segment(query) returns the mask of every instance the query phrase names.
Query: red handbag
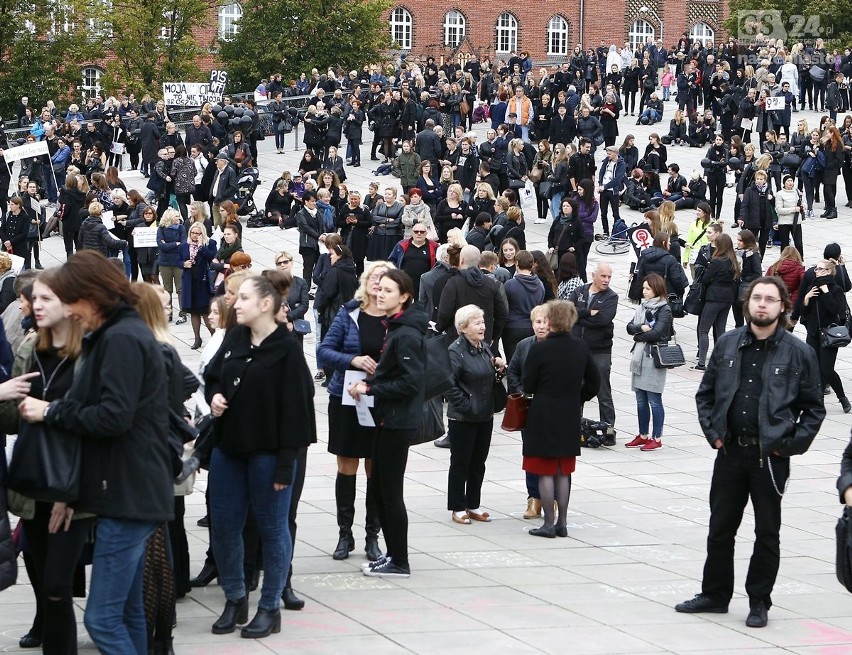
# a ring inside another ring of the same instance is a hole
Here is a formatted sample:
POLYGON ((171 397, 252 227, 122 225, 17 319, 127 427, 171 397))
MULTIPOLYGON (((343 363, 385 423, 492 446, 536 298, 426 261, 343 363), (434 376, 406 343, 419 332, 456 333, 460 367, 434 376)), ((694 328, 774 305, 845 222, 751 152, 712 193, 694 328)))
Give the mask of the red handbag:
POLYGON ((506 407, 501 426, 502 430, 507 431, 517 431, 524 428, 527 420, 529 402, 523 393, 513 393, 508 395, 506 407))

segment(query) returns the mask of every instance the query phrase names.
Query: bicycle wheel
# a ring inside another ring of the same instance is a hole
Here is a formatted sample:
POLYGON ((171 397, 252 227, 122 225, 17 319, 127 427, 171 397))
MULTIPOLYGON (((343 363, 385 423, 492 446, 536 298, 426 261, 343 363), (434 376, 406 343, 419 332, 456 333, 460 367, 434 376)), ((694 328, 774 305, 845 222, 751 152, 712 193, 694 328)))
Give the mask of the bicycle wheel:
POLYGON ((598 242, 595 245, 596 252, 603 255, 617 255, 627 253, 630 247, 629 242, 620 240, 614 240, 610 239, 610 240, 598 242))

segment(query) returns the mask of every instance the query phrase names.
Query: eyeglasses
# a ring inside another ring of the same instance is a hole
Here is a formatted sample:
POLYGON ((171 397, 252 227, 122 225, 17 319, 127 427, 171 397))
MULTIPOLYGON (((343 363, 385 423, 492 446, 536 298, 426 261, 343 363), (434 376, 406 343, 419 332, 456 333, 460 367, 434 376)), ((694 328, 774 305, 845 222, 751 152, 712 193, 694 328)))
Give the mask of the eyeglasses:
POLYGON ((816 266, 815 269, 817 271, 830 272, 831 269, 829 268, 818 266, 816 266))
POLYGON ((412 233, 415 234, 423 234, 423 235, 427 234, 427 232, 422 230, 413 230, 412 233))
POLYGON ((276 262, 276 266, 283 266, 288 265, 293 261, 290 259, 284 259, 276 262))
POLYGON ((200 235, 203 233, 200 231, 194 230, 189 232, 190 235, 200 235))
POLYGON ((773 304, 780 303, 781 299, 773 297, 769 297, 760 295, 752 295, 750 299, 758 303, 764 302, 767 304, 773 304))

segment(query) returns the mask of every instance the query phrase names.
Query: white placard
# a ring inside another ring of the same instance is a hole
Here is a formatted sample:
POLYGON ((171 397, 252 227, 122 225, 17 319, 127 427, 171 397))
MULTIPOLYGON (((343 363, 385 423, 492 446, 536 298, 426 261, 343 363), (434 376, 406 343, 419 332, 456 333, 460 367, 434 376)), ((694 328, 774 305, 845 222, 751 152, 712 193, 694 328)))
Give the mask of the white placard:
POLYGON ((765 106, 766 110, 784 110, 785 106, 786 98, 783 96, 775 96, 773 97, 767 97, 765 101, 765 106))
POLYGON ((109 151, 113 154, 119 155, 123 155, 125 151, 125 144, 118 142, 113 142, 109 151))
POLYGON ((163 97, 164 103, 168 106, 199 107, 208 102, 217 103, 221 100, 221 92, 211 91, 209 83, 167 82, 163 84, 163 97))
POLYGON ((3 150, 3 155, 7 163, 11 164, 12 162, 31 157, 49 154, 48 145, 46 141, 38 141, 3 150))
POLYGON ((375 423, 366 400, 367 396, 362 396, 355 406, 357 418, 360 425, 364 427, 375 427, 375 423))
MULTIPOLYGON (((356 402, 347 391, 352 384, 365 380, 367 376, 366 372, 355 370, 347 370, 344 375, 342 400, 341 403, 344 406, 356 406, 356 402)), ((375 400, 373 396, 366 396, 362 395, 362 399, 366 407, 373 407, 375 400)))
POLYGON ((103 211, 101 216, 102 222, 108 230, 114 229, 115 223, 113 217, 113 211, 103 211))
POLYGON ((148 228, 142 228, 138 227, 133 229, 134 248, 142 248, 157 247, 157 234, 158 228, 156 226, 148 228))
POLYGON ((7 254, 11 260, 11 271, 17 275, 22 271, 25 261, 24 257, 19 256, 12 253, 7 253, 7 254))

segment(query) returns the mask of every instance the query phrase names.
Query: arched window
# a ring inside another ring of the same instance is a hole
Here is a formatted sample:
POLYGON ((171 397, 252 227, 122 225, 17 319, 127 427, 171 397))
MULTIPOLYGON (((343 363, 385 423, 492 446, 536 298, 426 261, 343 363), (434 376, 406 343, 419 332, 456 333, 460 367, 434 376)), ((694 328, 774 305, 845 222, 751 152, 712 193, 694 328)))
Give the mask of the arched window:
POLYGON ((103 71, 96 67, 90 66, 82 69, 82 86, 83 96, 87 98, 93 98, 101 93, 101 86, 100 81, 103 71))
POLYGON ((411 13, 403 7, 397 7, 391 13, 389 21, 390 25, 391 38, 398 46, 401 50, 411 50, 412 46, 412 28, 413 22, 411 13))
POLYGON ((548 23, 547 38, 548 47, 547 54, 551 56, 565 56, 569 54, 568 37, 568 23, 561 15, 554 15, 548 23))
POLYGON ((641 51, 648 39, 654 40, 655 36, 655 31, 653 26, 647 21, 640 19, 632 24, 629 33, 629 42, 632 51, 641 51))
POLYGON ((444 22, 444 45, 455 48, 460 44, 465 35, 466 24, 466 20, 463 14, 457 10, 451 10, 445 15, 444 22))
POLYGON ((231 3, 220 7, 218 12, 219 34, 219 39, 224 40, 228 40, 236 36, 238 31, 237 21, 241 18, 243 12, 241 6, 237 3, 231 3))
POLYGON ((691 29, 689 33, 690 39, 694 42, 698 42, 704 45, 706 45, 714 40, 714 31, 710 26, 703 22, 697 22, 691 29))
POLYGON ((504 12, 498 18, 496 26, 496 53, 508 53, 517 50, 518 23, 514 15, 509 12, 504 12))

